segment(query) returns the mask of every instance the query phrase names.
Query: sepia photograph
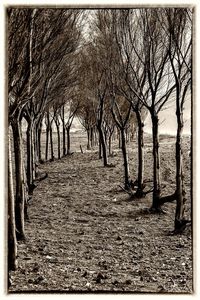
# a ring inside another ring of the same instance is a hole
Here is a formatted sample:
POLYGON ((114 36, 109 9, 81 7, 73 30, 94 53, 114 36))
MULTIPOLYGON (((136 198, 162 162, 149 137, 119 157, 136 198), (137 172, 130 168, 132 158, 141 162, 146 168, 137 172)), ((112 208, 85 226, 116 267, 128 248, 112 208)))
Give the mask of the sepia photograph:
POLYGON ((194 226, 194 128, 195 28, 196 10, 194 5, 169 5, 162 3, 155 5, 65 5, 9 5, 5 6, 5 64, 6 88, 5 92, 6 120, 6 143, 5 164, 7 196, 5 200, 6 276, 6 291, 7 295, 42 293, 87 294, 144 294, 193 295, 195 291, 194 245, 195 241, 194 226))

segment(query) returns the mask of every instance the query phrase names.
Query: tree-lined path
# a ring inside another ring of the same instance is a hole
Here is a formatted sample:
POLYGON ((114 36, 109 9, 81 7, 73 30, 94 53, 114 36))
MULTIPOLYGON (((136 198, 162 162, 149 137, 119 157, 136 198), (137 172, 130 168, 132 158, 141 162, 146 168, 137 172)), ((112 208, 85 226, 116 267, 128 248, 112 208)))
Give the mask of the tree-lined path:
POLYGON ((13 7, 6 9, 7 35, 7 93, 8 107, 8 196, 6 200, 7 210, 7 279, 9 291, 91 291, 174 292, 192 293, 192 225, 193 220, 192 157, 193 146, 191 117, 193 96, 193 63, 192 59, 193 43, 193 19, 194 9, 190 7, 162 7, 99 9, 91 9, 51 7, 13 7), (174 136, 170 135, 169 126, 173 117, 174 136), (185 137, 185 124, 191 129, 185 137), (165 131, 161 133, 161 124, 165 124, 165 131), (146 125, 149 118, 148 131, 146 125))
MULTIPOLYGON (((172 206, 166 206, 167 215, 149 214, 145 208, 150 206, 151 200, 150 196, 139 200, 131 200, 127 194, 121 191, 118 184, 122 175, 121 165, 123 161, 119 152, 111 161, 116 166, 112 168, 103 168, 100 160, 96 159, 97 154, 93 152, 83 153, 77 153, 54 162, 50 162, 42 166, 42 172, 48 172, 48 178, 41 182, 35 190, 31 201, 29 210, 30 222, 26 222, 26 243, 20 243, 18 248, 19 264, 17 271, 13 272, 11 277, 12 281, 11 291, 51 290, 70 291, 117 291, 150 292, 191 292, 192 286, 191 257, 191 239, 188 229, 184 234, 177 237, 168 233, 174 229, 169 219, 173 217, 173 210, 172 206)), ((168 151, 163 154, 163 160, 170 155, 168 151)), ((170 174, 166 179, 170 182, 170 174)), ((166 143, 161 148, 166 148, 166 143)), ((146 153, 147 157, 152 153, 146 153)), ((136 156, 136 152, 131 155, 136 156)))

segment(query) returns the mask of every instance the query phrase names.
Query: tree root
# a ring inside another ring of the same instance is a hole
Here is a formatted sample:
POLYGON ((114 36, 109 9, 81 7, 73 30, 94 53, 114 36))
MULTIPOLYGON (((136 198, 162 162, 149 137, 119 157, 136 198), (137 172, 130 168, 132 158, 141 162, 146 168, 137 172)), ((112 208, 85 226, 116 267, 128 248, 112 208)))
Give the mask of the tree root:
POLYGON ((176 200, 176 193, 173 193, 173 194, 163 197, 162 196, 159 200, 159 203, 161 206, 166 203, 168 202, 168 203, 172 202, 176 200))
POLYGON ((38 186, 34 183, 30 185, 29 188, 29 195, 32 195, 34 190, 34 189, 38 186))
POLYGON ((115 168, 117 166, 111 163, 109 164, 107 164, 103 167, 111 168, 115 168))
POLYGON ((176 218, 175 223, 175 228, 173 232, 174 235, 181 234, 182 234, 185 229, 187 225, 187 224, 191 224, 191 220, 181 219, 183 220, 177 220, 176 218))
POLYGON ((44 174, 37 178, 38 179, 34 182, 38 182, 37 183, 47 178, 48 177, 48 173, 44 173, 44 174))

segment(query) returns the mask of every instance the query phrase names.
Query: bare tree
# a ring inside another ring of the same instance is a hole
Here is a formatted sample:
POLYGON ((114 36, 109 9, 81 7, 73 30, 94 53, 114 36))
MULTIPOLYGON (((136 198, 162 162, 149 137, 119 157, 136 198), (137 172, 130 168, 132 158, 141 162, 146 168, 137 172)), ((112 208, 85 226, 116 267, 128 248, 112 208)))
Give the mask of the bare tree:
POLYGON ((113 102, 111 110, 112 109, 113 120, 114 119, 120 131, 121 135, 121 147, 123 156, 124 164, 124 171, 125 185, 125 189, 129 190, 130 188, 130 180, 129 167, 127 150, 126 145, 126 139, 125 130, 130 116, 131 110, 131 104, 127 105, 127 102, 123 103, 121 98, 120 104, 117 102, 116 97, 113 93, 113 98, 112 100, 113 102))
POLYGON ((30 71, 31 43, 32 37, 31 32, 31 28, 34 17, 34 11, 30 9, 22 9, 10 8, 7 10, 8 34, 8 86, 9 108, 9 123, 11 124, 13 131, 15 162, 15 175, 16 186, 15 209, 15 219, 18 239, 25 239, 24 226, 24 206, 27 201, 26 184, 26 178, 24 170, 23 145, 22 143, 21 120, 21 114, 24 107, 29 100, 28 95, 28 86, 31 73, 30 71))
MULTIPOLYGON (((129 88, 120 88, 123 93, 133 104, 133 109, 136 113, 139 127, 139 132, 138 136, 141 137, 142 135, 143 122, 141 122, 140 111, 143 105, 148 110, 151 116, 152 124, 153 154, 153 193, 152 210, 161 211, 159 201, 161 192, 160 173, 159 144, 159 139, 158 128, 159 120, 158 115, 160 111, 168 101, 175 87, 169 65, 168 51, 166 45, 170 42, 161 26, 157 16, 162 14, 162 9, 136 9, 134 10, 124 10, 119 17, 118 22, 120 25, 119 33, 116 33, 117 41, 121 54, 121 62, 126 72, 125 82, 129 88), (120 35, 121 31, 125 34, 122 36, 120 35)), ((139 149, 138 153, 140 162, 142 162, 142 138, 138 138, 139 149)), ((140 174, 140 191, 143 187, 140 174)), ((142 168, 139 168, 138 173, 141 174, 142 168)))
POLYGON ((184 106, 187 96, 190 97, 191 89, 190 91, 192 76, 192 9, 184 8, 165 9, 165 22, 162 22, 162 26, 164 27, 166 34, 169 38, 169 44, 168 53, 175 82, 175 90, 176 114, 177 124, 176 147, 176 191, 171 195, 161 198, 161 203, 170 202, 176 200, 175 227, 175 232, 179 232, 183 231, 187 222, 184 215, 186 198, 185 195, 183 167, 182 133, 184 125, 183 116, 184 106))
MULTIPOLYGON (((143 128, 143 121, 145 114, 144 106, 141 100, 141 96, 145 95, 147 98, 148 90, 145 85, 146 74, 145 73, 144 65, 141 58, 139 59, 134 50, 135 45, 139 38, 141 33, 137 32, 138 22, 137 16, 134 12, 134 10, 125 9, 121 10, 111 10, 107 12, 108 19, 106 23, 107 27, 107 41, 110 47, 109 52, 110 54, 109 59, 110 59, 109 63, 110 67, 108 80, 111 84, 111 98, 113 93, 113 92, 127 100, 130 104, 135 116, 137 117, 138 139, 138 175, 135 184, 137 184, 137 190, 135 195, 138 197, 144 196, 143 190, 144 186, 143 181, 143 128)), ((135 119, 131 119, 134 124, 135 128, 135 119)), ((140 53, 142 55, 141 50, 140 53)))

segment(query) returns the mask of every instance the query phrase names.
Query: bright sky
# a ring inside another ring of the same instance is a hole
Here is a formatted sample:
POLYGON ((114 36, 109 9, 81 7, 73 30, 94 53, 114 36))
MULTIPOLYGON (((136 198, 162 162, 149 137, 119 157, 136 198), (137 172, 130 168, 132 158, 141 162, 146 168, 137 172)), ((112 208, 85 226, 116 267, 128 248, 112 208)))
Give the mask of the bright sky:
MULTIPOLYGON (((172 134, 176 134, 177 126, 176 120, 175 105, 174 105, 169 108, 160 112, 159 115, 159 121, 160 119, 159 126, 159 133, 165 134, 163 133, 172 134)), ((183 133, 186 134, 190 134, 191 132, 191 103, 188 99, 185 103, 185 108, 183 112, 184 120, 184 126, 183 133)), ((148 115, 146 120, 145 121, 145 129, 144 127, 145 132, 151 133, 152 131, 152 127, 150 115, 148 115)))

